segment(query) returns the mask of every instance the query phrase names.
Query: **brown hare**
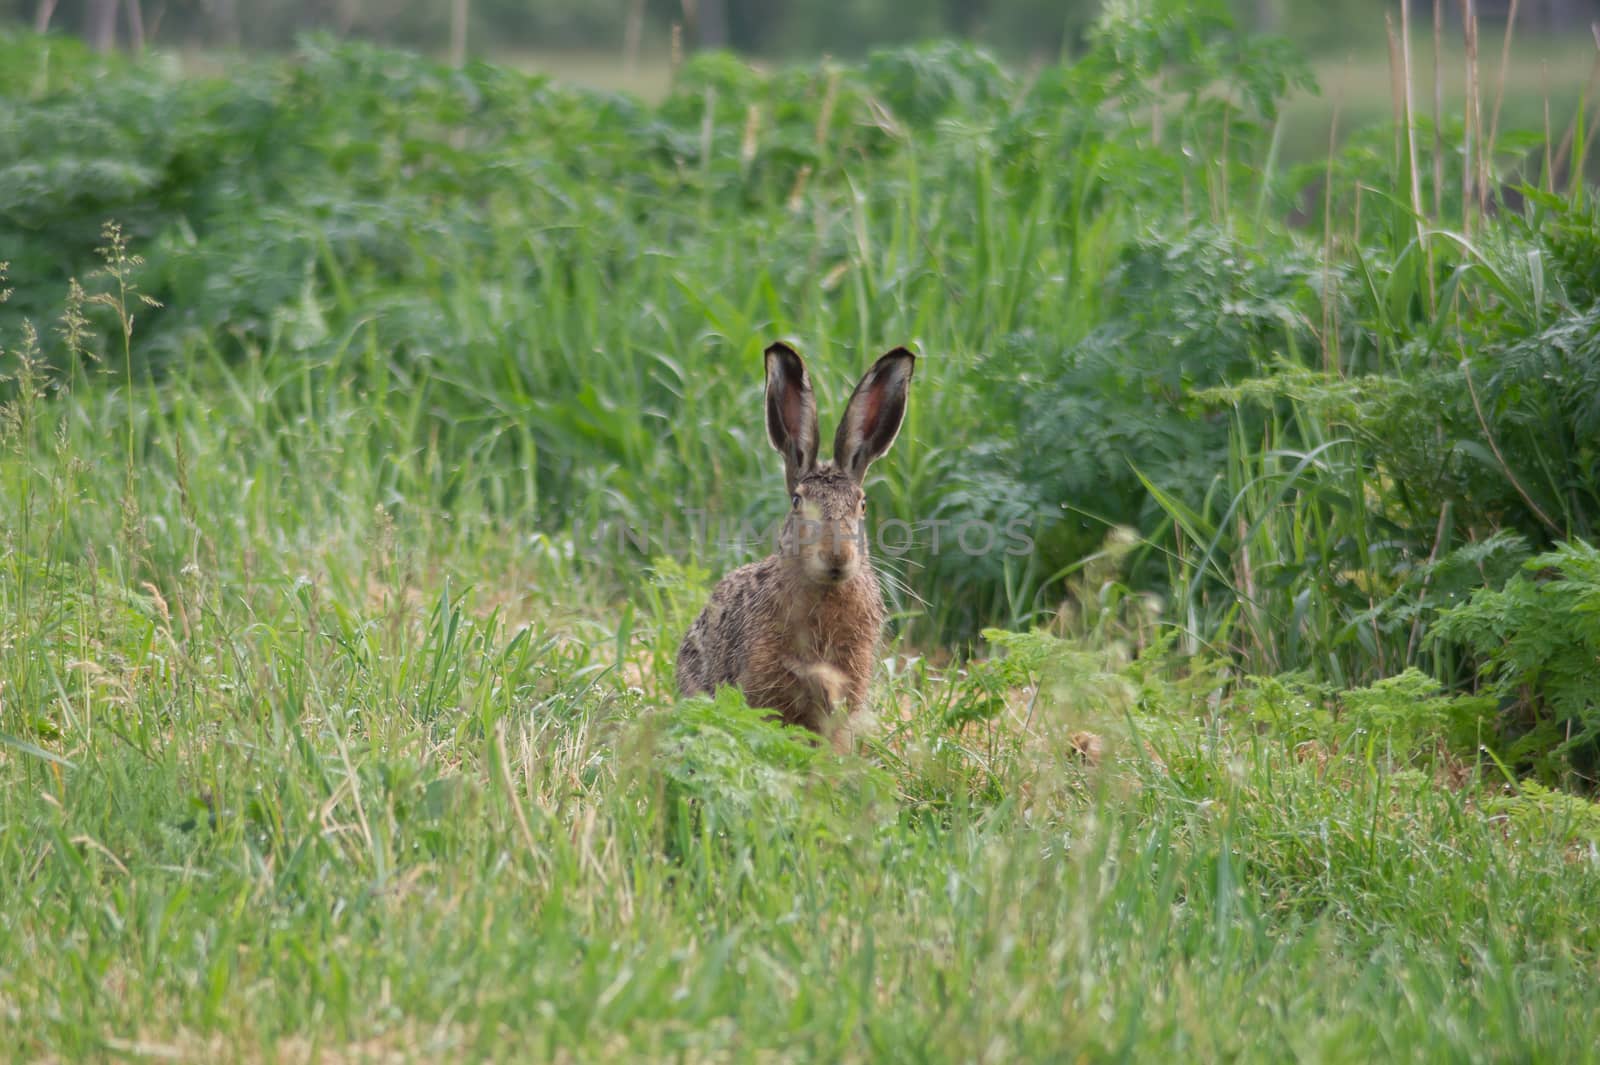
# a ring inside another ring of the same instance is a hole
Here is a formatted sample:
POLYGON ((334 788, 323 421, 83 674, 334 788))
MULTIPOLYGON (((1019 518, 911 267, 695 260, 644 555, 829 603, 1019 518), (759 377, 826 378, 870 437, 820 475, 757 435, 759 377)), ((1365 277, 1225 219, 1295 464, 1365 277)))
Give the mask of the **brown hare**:
POLYGON ((817 461, 819 434, 814 394, 801 356, 777 342, 765 351, 765 408, 769 441, 783 456, 791 507, 773 555, 732 571, 715 586, 706 605, 688 631, 678 652, 677 683, 683 696, 711 692, 723 684, 740 687, 748 703, 830 739, 838 751, 849 749, 860 724, 885 614, 880 587, 868 555, 862 483, 869 465, 888 451, 904 420, 915 356, 899 347, 878 359, 855 387, 835 435, 833 461, 817 461))

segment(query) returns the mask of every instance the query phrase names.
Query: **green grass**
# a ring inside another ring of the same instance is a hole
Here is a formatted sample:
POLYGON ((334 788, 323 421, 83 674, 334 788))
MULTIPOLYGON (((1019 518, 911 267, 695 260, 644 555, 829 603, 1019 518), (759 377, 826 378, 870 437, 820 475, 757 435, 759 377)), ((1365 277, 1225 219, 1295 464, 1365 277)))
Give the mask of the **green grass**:
POLYGON ((1095 619, 1095 584, 1084 584, 1084 642, 1021 641, 1006 660, 960 673, 910 661, 881 682, 879 738, 857 759, 822 754, 727 701, 673 707, 669 655, 703 584, 667 573, 635 603, 593 603, 560 553, 469 508, 435 509, 410 502, 442 459, 435 445, 379 462, 352 461, 389 412, 337 373, 320 391, 318 419, 282 420, 277 406, 305 371, 274 363, 191 365, 128 415, 124 392, 106 382, 15 408, 1 472, 14 515, 0 567, 4 743, 0 748, 0 1039, 22 1059, 432 1060, 447 1057, 919 1060, 1030 1059, 1591 1060, 1600 873, 1593 820, 1530 796, 1516 809, 1498 806, 1505 780, 1421 717, 1416 685, 1351 701, 1332 719, 1295 688, 1226 686, 1214 667, 1152 653, 1131 667, 1121 646, 1138 622, 1095 619), (392 509, 367 507, 388 480, 392 509))
MULTIPOLYGON (((1295 230, 1269 111, 1220 102, 1287 69, 1239 44, 1118 26, 1084 64, 1021 80, 949 45, 767 76, 703 59, 655 106, 584 94, 484 64, 459 72, 370 48, 312 43, 291 60, 244 64, 225 82, 94 61, 57 42, 2 38, 0 146, 29 146, 0 171, 0 232, 14 251, 0 354, 0 1044, 19 1060, 1037 1060, 1586 1061, 1599 997, 1600 810, 1556 749, 1539 673, 1587 662, 1593 551, 1572 547, 1561 598, 1506 580, 1535 548, 1587 535, 1599 217, 1582 186, 1482 217, 1461 202, 1452 162, 1438 219, 1417 219, 1387 130, 1367 131, 1335 163, 1327 232, 1295 230), (776 334, 794 337, 811 361, 826 418, 868 358, 902 340, 922 352, 906 429, 871 484, 873 512, 918 521, 1047 514, 1034 556, 1013 564, 917 551, 901 562, 871 741, 848 758, 815 749, 729 698, 678 702, 671 681, 675 644, 732 552, 586 544, 574 525, 601 518, 653 522, 692 506, 759 523, 784 504, 760 427, 758 350, 776 334), (1506 585, 1528 609, 1513 617, 1475 598, 1474 626, 1520 625, 1515 691, 1475 681, 1475 661, 1429 638, 1452 603, 1506 585), (1180 96, 1160 138, 1142 118, 1180 96)), ((1561 711, 1582 726, 1593 702, 1567 683, 1561 711)))
POLYGON ((249 446, 271 388, 247 371, 202 408, 187 389, 206 381, 204 368, 134 427, 142 460, 127 498, 120 463, 74 464, 117 413, 113 397, 71 399, 50 413, 63 446, 7 459, 11 488, 24 468, 38 476, 33 551, 11 534, 1 595, 7 741, 0 754, 5 830, 0 842, 0 1038, 24 1059, 154 1055, 182 1060, 425 1060, 446 1057, 923 1059, 1231 1057, 1252 1060, 1591 1060, 1600 870, 1581 823, 1508 820, 1488 807, 1496 773, 1364 729, 1346 734, 1239 706, 1208 707, 1204 673, 1116 673, 1115 655, 1078 651, 1098 672, 1041 676, 988 725, 953 726, 984 689, 924 666, 885 683, 882 739, 861 759, 824 756, 733 707, 673 709, 661 661, 694 601, 671 590, 630 610, 584 608, 557 561, 541 560, 512 532, 466 534, 472 515, 415 514, 395 524, 339 509, 340 496, 373 472, 342 460, 368 430, 361 397, 334 389, 323 425, 277 426, 271 448, 249 446), (104 542, 89 558, 49 547, 59 509, 103 499, 104 542), (1073 758, 1067 735, 1086 728, 1106 738, 1097 767, 1073 758), (185 559, 159 586, 139 580, 142 553, 185 559))

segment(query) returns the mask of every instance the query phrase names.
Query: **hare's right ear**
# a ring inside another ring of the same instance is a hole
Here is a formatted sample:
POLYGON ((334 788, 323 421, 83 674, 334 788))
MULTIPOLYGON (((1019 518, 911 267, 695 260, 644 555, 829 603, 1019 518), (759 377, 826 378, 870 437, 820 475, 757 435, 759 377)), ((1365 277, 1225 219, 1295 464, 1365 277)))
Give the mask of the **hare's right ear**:
POLYGON ((765 350, 766 391, 765 396, 767 429, 771 445, 784 456, 787 488, 792 493, 801 478, 815 466, 819 438, 816 405, 808 375, 800 355, 783 343, 774 343, 765 350))

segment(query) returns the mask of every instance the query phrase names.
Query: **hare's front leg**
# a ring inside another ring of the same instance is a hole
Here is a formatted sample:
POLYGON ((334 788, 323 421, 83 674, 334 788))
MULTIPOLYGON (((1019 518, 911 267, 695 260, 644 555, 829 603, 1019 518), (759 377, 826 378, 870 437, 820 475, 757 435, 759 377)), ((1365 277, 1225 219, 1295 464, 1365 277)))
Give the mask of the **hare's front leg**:
POLYGON ((839 684, 831 693, 824 710, 824 719, 820 731, 830 742, 837 754, 853 753, 860 738, 866 734, 870 716, 867 705, 869 683, 858 674, 852 677, 834 669, 839 684))

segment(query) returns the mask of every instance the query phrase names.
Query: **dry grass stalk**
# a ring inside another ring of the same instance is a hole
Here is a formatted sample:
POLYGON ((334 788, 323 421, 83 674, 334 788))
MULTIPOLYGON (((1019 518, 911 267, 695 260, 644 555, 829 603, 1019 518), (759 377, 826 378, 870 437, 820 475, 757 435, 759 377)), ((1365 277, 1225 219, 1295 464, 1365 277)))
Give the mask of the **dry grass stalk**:
POLYGON ((1324 197, 1324 229, 1321 300, 1322 308, 1322 326, 1320 339, 1325 373, 1340 373, 1340 358, 1337 310, 1337 301, 1333 296, 1332 268, 1334 245, 1334 233, 1332 225, 1332 213, 1335 152, 1342 100, 1342 92, 1335 95, 1330 122, 1328 154, 1325 172, 1324 197))
POLYGON ((623 56, 623 70, 626 77, 630 79, 634 77, 637 71, 643 32, 646 0, 630 0, 624 27, 623 56))
POLYGON ((1475 152, 1478 147, 1480 128, 1480 108, 1478 78, 1478 51, 1477 20, 1475 0, 1462 0, 1464 41, 1466 54, 1463 179, 1463 232, 1470 238, 1473 228, 1473 204, 1480 194, 1477 177, 1480 167, 1475 152))
POLYGON ((1519 6, 1519 0, 1511 0, 1503 40, 1495 103, 1491 119, 1489 135, 1485 143, 1485 153, 1492 158, 1494 146, 1497 140, 1499 121, 1504 98, 1510 58, 1509 54, 1511 49, 1519 6))
POLYGON ((1545 191, 1553 193, 1555 180, 1553 167, 1549 83, 1549 73, 1548 62, 1541 61, 1541 89, 1543 100, 1544 138, 1543 136, 1544 156, 1545 191))
POLYGON ((1401 11, 1400 75, 1403 92, 1404 130, 1410 201, 1418 243, 1424 254, 1427 267, 1429 306, 1430 313, 1437 310, 1437 298, 1431 244, 1427 237, 1421 193, 1416 138, 1412 72, 1410 64, 1411 49, 1410 32, 1410 0, 1402 0, 1401 11))
POLYGON ((1400 55, 1400 42, 1395 29, 1392 15, 1385 12, 1385 23, 1390 77, 1391 101, 1394 136, 1393 154, 1395 168, 1399 169, 1404 149, 1402 138, 1405 119, 1404 100, 1405 92, 1401 84, 1402 72, 1402 61, 1400 55))
POLYGON ((1443 34, 1443 0, 1433 0, 1433 114, 1434 136, 1433 171, 1433 216, 1436 223, 1442 219, 1443 156, 1444 151, 1442 129, 1444 115, 1443 106, 1442 38, 1443 34))

